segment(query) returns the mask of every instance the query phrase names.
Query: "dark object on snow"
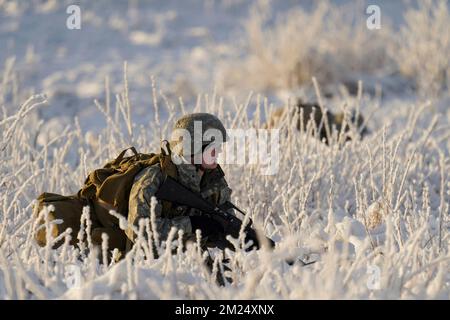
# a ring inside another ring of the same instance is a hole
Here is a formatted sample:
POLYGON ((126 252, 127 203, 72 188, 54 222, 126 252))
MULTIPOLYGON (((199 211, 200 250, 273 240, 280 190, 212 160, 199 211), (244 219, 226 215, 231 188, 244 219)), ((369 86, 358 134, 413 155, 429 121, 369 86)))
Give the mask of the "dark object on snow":
POLYGON ((329 138, 337 133, 337 137, 338 141, 350 141, 353 135, 362 138, 369 133, 363 115, 353 110, 347 116, 342 112, 335 114, 327 110, 325 118, 319 104, 315 103, 308 103, 304 102, 299 98, 297 102, 288 113, 286 107, 279 108, 272 113, 268 122, 265 127, 269 129, 280 127, 286 118, 291 119, 295 117, 298 119, 296 125, 297 129, 306 132, 311 132, 327 144, 329 144, 329 138), (312 124, 314 128, 308 128, 312 124))
POLYGON ((308 123, 312 120, 314 123, 321 141, 325 141, 328 145, 329 136, 333 136, 333 131, 336 131, 338 135, 338 140, 340 135, 344 135, 344 141, 348 141, 351 140, 351 131, 355 130, 354 134, 358 135, 361 138, 368 134, 368 130, 365 124, 365 120, 361 113, 357 114, 356 110, 352 110, 350 114, 347 118, 343 112, 335 114, 329 111, 326 112, 326 118, 324 118, 320 106, 316 103, 304 103, 299 99, 295 107, 295 112, 298 116, 297 129, 306 131, 308 123))

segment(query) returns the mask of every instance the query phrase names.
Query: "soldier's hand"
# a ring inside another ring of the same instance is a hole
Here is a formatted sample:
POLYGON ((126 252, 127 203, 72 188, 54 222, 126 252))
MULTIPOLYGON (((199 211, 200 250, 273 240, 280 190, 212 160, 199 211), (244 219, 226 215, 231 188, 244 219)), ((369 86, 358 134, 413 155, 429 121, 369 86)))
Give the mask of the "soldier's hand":
POLYGON ((212 218, 207 216, 191 216, 189 217, 191 222, 193 232, 198 229, 201 230, 201 233, 203 237, 205 237, 216 236, 220 234, 224 234, 225 230, 223 226, 219 222, 212 218))
POLYGON ((240 228, 240 226, 236 224, 230 223, 230 221, 220 215, 211 215, 211 218, 218 222, 222 227, 224 230, 224 234, 226 235, 230 235, 236 238, 239 236, 240 228))

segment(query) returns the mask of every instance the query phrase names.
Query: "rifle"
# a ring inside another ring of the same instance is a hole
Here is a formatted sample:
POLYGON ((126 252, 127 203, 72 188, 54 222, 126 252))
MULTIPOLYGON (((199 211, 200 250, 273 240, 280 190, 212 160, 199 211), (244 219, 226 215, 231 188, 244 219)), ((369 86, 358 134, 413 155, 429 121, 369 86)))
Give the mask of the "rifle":
MULTIPOLYGON (((227 212, 228 209, 232 208, 242 213, 245 217, 245 213, 233 204, 228 201, 221 205, 217 206, 204 199, 201 195, 197 194, 178 182, 170 176, 166 175, 162 184, 155 194, 156 198, 176 204, 183 205, 200 210, 204 214, 219 221, 223 225, 225 230, 225 234, 217 235, 214 239, 210 239, 213 246, 223 250, 227 248, 234 251, 234 247, 226 239, 226 235, 230 235, 238 239, 243 222, 235 216, 227 212)), ((253 243, 247 250, 255 248, 260 249, 260 243, 258 236, 253 228, 251 228, 252 223, 251 218, 244 229, 245 236, 245 242, 252 241, 253 243)), ((296 261, 300 261, 304 267, 317 261, 307 262, 307 263, 298 258, 294 260, 285 261, 291 266, 296 261)), ((264 239, 272 250, 275 246, 275 241, 265 236, 264 239)))
MULTIPOLYGON (((229 201, 221 205, 217 206, 206 200, 199 195, 178 182, 170 176, 166 175, 165 179, 155 195, 156 198, 176 204, 183 205, 200 210, 204 214, 218 221, 225 228, 225 234, 218 235, 213 239, 209 239, 214 243, 216 247, 234 249, 226 239, 226 235, 232 235, 235 239, 239 237, 243 222, 238 218, 226 211, 232 207, 244 215, 246 214, 229 201)), ((260 242, 254 229, 251 227, 252 223, 251 218, 249 222, 245 227, 243 231, 246 237, 245 240, 247 242, 251 240, 252 244, 249 248, 250 251, 253 247, 260 248, 260 242)), ((266 241, 272 249, 276 245, 270 238, 266 238, 266 241)))

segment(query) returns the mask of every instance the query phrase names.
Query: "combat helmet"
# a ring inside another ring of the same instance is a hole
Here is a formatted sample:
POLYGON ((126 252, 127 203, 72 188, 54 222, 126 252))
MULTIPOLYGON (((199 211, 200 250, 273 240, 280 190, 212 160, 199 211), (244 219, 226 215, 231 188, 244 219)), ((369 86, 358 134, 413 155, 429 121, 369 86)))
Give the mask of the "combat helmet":
POLYGON ((207 113, 192 113, 182 117, 175 122, 170 141, 170 146, 173 152, 185 157, 201 153, 204 147, 212 143, 220 144, 227 141, 227 132, 222 122, 214 115, 207 113))

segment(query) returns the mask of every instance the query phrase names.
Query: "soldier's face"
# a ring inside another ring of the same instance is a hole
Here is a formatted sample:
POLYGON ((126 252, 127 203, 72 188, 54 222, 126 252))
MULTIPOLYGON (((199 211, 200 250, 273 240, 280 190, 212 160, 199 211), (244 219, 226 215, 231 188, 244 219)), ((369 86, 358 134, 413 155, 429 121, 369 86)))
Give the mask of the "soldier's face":
POLYGON ((207 146, 203 152, 202 157, 202 167, 206 169, 215 169, 217 166, 217 159, 221 151, 221 145, 216 144, 212 144, 208 146, 207 146))

